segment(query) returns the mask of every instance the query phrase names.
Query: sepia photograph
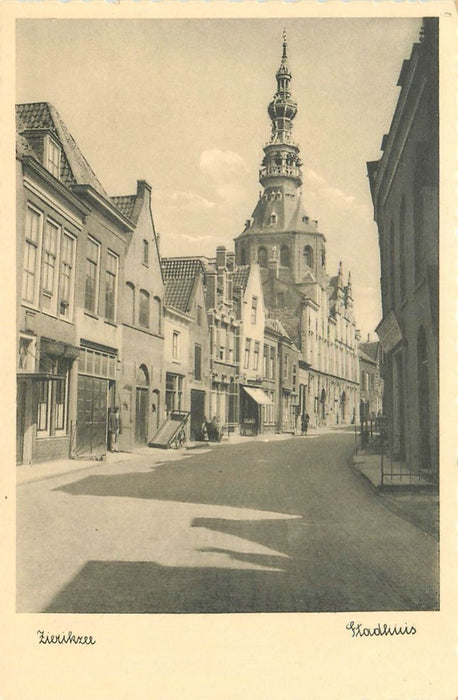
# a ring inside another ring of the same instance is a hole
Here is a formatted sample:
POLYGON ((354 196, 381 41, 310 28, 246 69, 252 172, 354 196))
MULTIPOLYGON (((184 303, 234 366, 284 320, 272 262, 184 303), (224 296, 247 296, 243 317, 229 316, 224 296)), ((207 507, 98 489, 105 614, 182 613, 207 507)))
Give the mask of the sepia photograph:
MULTIPOLYGON (((16 611, 22 613, 321 613, 362 611, 439 611, 439 18, 282 18, 261 19, 18 19, 16 23, 16 475, 16 611)), ((390 632, 409 635, 407 622, 390 632)))

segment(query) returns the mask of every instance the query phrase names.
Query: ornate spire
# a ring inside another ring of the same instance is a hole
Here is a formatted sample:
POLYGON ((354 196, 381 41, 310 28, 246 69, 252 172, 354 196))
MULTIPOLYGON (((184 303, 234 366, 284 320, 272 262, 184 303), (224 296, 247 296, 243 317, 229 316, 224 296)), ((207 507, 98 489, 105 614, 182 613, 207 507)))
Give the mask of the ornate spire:
POLYGON ((268 113, 272 123, 271 139, 264 148, 265 155, 260 172, 260 182, 265 188, 278 183, 279 176, 284 182, 287 178, 296 188, 302 184, 302 174, 300 170, 301 162, 299 156, 299 149, 292 139, 292 123, 297 111, 297 103, 291 98, 290 87, 291 75, 288 64, 286 32, 284 29, 282 55, 280 65, 276 74, 277 90, 268 107, 268 113))

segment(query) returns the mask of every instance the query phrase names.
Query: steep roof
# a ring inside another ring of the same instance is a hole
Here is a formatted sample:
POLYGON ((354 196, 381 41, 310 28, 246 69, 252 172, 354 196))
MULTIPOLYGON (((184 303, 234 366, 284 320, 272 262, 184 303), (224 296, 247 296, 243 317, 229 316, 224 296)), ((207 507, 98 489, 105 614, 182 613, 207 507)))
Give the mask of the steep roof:
POLYGON ((233 274, 233 284, 234 288, 236 287, 240 287, 244 290, 247 286, 250 273, 250 265, 240 265, 242 266, 237 266, 233 274))
POLYGON ((376 361, 380 346, 380 344, 377 340, 372 342, 359 343, 359 349, 360 353, 363 352, 367 357, 373 361, 376 361))
POLYGON ((196 276, 205 272, 204 264, 200 258, 162 258, 161 262, 164 278, 167 281, 171 279, 194 279, 196 276))
POLYGON ((83 185, 89 185, 103 197, 108 198, 107 194, 55 108, 49 102, 35 102, 16 105, 16 117, 17 131, 21 137, 19 144, 21 154, 34 156, 39 162, 43 162, 42 140, 36 138, 33 132, 40 132, 47 130, 61 143, 63 151, 61 161, 60 179, 67 186, 78 184, 83 185))
POLYGON ((191 298, 194 285, 194 278, 178 279, 170 278, 165 281, 165 305, 173 307, 185 313, 189 311, 191 298))
POLYGON ((135 195, 128 195, 126 196, 115 196, 110 198, 111 201, 118 210, 126 217, 135 223, 137 223, 138 218, 138 214, 134 217, 134 210, 136 202, 137 196, 135 195))

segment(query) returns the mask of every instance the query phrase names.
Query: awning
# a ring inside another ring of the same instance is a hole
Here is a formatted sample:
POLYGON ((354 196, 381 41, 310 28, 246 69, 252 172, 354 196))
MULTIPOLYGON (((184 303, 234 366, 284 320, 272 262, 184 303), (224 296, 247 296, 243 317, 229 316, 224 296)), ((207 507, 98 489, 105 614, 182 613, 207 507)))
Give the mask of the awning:
POLYGON ((257 403, 260 405, 273 405, 273 402, 261 388, 243 386, 243 388, 248 395, 257 403))

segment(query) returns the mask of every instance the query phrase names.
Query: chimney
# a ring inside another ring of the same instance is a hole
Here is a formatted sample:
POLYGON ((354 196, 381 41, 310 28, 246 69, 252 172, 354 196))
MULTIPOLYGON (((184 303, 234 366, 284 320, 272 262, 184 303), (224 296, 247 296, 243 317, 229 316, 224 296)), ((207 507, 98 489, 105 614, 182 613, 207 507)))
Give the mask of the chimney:
POLYGON ((206 301, 208 309, 216 308, 217 304, 217 276, 215 271, 212 270, 207 272, 206 277, 206 301))
POLYGON ((235 266, 235 253, 233 252, 227 252, 226 256, 226 260, 227 266, 229 271, 233 271, 235 266))
POLYGON ((152 188, 150 184, 145 180, 137 180, 137 197, 147 198, 149 201, 151 198, 151 194, 152 188))
POLYGON ((226 250, 225 246, 218 246, 216 249, 216 268, 221 267, 225 268, 226 266, 226 250))

